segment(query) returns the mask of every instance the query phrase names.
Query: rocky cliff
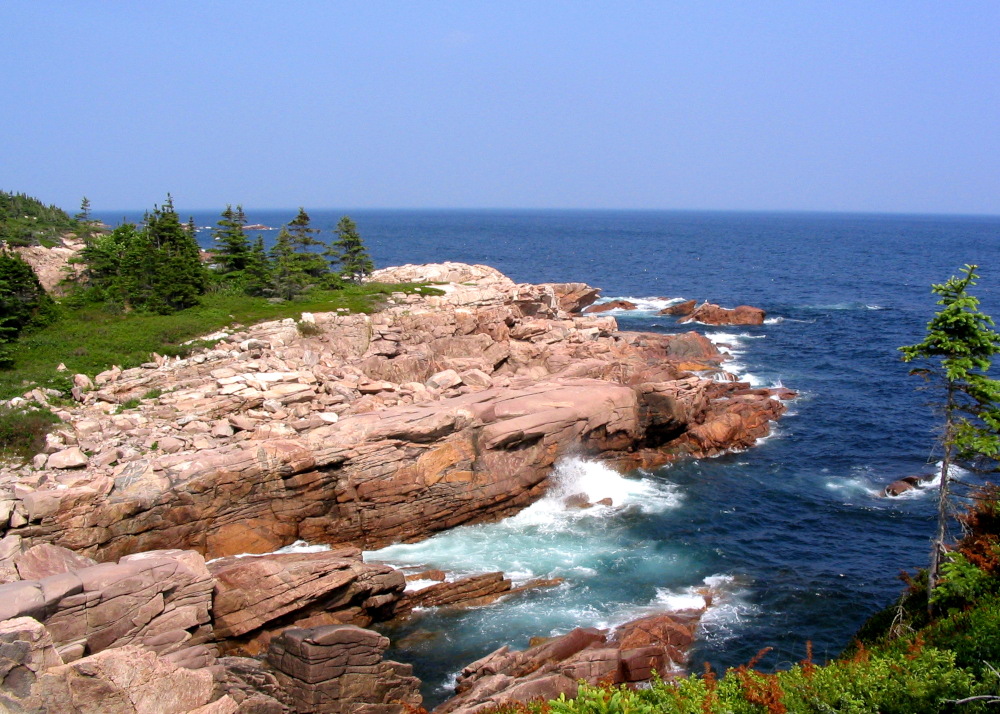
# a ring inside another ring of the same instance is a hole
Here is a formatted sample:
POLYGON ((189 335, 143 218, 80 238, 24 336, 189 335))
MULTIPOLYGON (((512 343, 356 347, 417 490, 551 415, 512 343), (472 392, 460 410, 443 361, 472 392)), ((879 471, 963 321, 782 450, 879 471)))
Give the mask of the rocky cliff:
MULTIPOLYGON (((387 282, 423 280, 439 283, 443 296, 397 295, 376 315, 317 314, 222 332, 212 348, 187 359, 152 358, 140 368, 76 377, 75 405, 55 408, 63 422, 29 465, 0 470, 0 581, 13 581, 4 617, 55 622, 55 636, 18 624, 51 660, 50 648, 66 663, 111 649, 138 648, 166 661, 148 663, 172 671, 178 657, 209 662, 219 653, 260 654, 272 642, 272 655, 289 666, 277 679, 300 692, 280 706, 327 706, 330 695, 349 685, 310 682, 312 662, 341 657, 339 646, 385 648, 377 637, 327 627, 355 626, 392 616, 403 589, 402 575, 362 563, 356 549, 418 539, 462 523, 495 520, 518 511, 543 495, 554 462, 567 453, 590 454, 630 468, 749 447, 784 410, 779 394, 731 381, 713 344, 694 332, 672 335, 619 332, 612 317, 579 314, 599 293, 584 284, 517 285, 488 266, 442 264, 388 269, 372 277, 387 282), (298 540, 341 548, 321 557, 231 558, 242 553, 268 553, 298 540), (65 547, 55 572, 37 567, 41 547, 65 547), (141 583, 139 601, 119 600, 122 581, 141 583), (322 630, 277 642, 274 637, 298 626, 322 630), (200 592, 171 606, 177 588, 200 592), (96 634, 78 622, 105 622, 96 634), (181 585, 157 589, 159 577, 181 585), (224 559, 205 565, 201 557, 224 559)), ((365 655, 364 674, 393 673, 399 686, 411 687, 407 667, 365 655)), ((216 674, 230 699, 242 707, 238 676, 216 674)), ((81 669, 62 669, 60 696, 67 697, 81 669)), ((314 665, 323 671, 348 672, 339 665, 314 665)), ((26 397, 45 402, 48 395, 36 389, 26 397)))

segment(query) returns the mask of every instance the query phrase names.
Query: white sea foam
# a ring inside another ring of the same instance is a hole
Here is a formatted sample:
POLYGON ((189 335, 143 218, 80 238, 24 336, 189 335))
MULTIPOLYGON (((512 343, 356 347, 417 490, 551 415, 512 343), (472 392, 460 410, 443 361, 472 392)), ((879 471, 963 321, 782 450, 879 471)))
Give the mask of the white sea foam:
POLYGON ((596 574, 595 563, 619 557, 621 545, 615 538, 601 538, 600 533, 615 519, 630 512, 659 513, 677 507, 681 499, 676 487, 651 478, 625 478, 602 463, 569 457, 558 464, 552 476, 553 482, 546 496, 517 514, 498 523, 461 526, 418 543, 394 545, 365 554, 366 560, 384 562, 403 568, 441 568, 459 576, 501 570, 517 584, 538 577, 588 578, 596 574), (586 508, 568 508, 565 499, 579 494, 591 503, 610 498, 612 505, 597 505, 586 508), (589 532, 596 537, 582 537, 589 532))
POLYGON ((274 552, 279 554, 286 553, 311 553, 322 552, 331 550, 330 545, 316 544, 310 544, 303 540, 299 540, 274 552))
POLYGON ((639 315, 643 313, 657 313, 667 307, 684 302, 684 298, 647 297, 618 296, 600 299, 596 304, 602 304, 616 300, 626 301, 636 305, 636 310, 626 310, 616 309, 607 312, 639 315))
MULTIPOLYGON (((745 353, 745 340, 765 339, 766 335, 753 335, 746 333, 710 332, 705 335, 716 347, 719 351, 731 358, 721 365, 726 373, 733 375, 740 381, 748 384, 753 387, 774 387, 778 385, 748 371, 747 366, 737 358, 745 353)), ((729 381, 725 374, 715 376, 716 381, 729 381)))

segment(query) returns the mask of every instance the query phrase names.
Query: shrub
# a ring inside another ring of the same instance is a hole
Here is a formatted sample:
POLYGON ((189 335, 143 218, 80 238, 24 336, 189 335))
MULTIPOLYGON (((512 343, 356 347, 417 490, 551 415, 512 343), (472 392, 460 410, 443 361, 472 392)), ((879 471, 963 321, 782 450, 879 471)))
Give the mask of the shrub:
POLYGON ((36 406, 22 407, 0 406, 0 458, 25 461, 41 450, 45 442, 45 436, 59 419, 48 410, 36 406))

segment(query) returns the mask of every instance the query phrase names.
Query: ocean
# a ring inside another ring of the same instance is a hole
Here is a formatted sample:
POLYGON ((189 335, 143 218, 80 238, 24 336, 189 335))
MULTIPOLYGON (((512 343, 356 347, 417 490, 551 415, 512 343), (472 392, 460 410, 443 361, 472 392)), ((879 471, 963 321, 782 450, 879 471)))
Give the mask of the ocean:
MULTIPOLYGON (((1000 318, 1000 217, 625 211, 358 211, 349 211, 378 266, 451 260, 492 265, 519 282, 582 281, 603 288, 603 298, 627 298, 641 307, 635 312, 613 312, 623 330, 670 332, 690 329, 655 313, 675 298, 763 307, 769 317, 762 327, 695 327, 733 355, 727 366, 753 385, 787 387, 800 393, 773 433, 750 450, 621 476, 594 462, 568 457, 556 469, 556 491, 612 497, 615 507, 566 512, 552 495, 502 523, 463 527, 416 544, 392 546, 365 556, 416 571, 434 567, 465 574, 502 569, 518 582, 540 577, 564 577, 564 584, 467 612, 422 612, 402 627, 384 629, 394 641, 392 657, 415 665, 429 707, 445 698, 457 671, 501 645, 524 648, 532 636, 558 634, 578 626, 609 626, 657 609, 683 606, 698 588, 710 583, 724 594, 707 615, 693 658, 694 670, 708 661, 716 670, 746 662, 763 647, 774 647, 761 666, 782 667, 804 658, 809 640, 818 661, 838 655, 867 616, 891 603, 903 586, 897 575, 927 562, 935 504, 930 490, 888 500, 878 495, 884 485, 903 476, 932 472, 936 461, 934 399, 901 361, 898 346, 919 342, 936 307, 929 285, 946 280, 968 262, 979 264, 982 277, 974 291, 984 311, 1000 318)), ((296 210, 248 212, 250 222, 276 226, 293 218, 296 210)), ((341 211, 310 211, 314 223, 328 239, 341 211)), ((213 225, 219 214, 194 213, 199 226, 213 225)), ((198 238, 208 248, 211 234, 204 230, 198 238)), ((123 214, 97 215, 111 224, 123 214)))

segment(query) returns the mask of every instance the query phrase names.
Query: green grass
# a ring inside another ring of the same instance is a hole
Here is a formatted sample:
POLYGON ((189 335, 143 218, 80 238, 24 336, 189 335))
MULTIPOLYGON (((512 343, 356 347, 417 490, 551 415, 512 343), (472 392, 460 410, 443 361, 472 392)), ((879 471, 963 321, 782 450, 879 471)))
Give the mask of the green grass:
POLYGON ((333 291, 312 291, 297 300, 271 304, 265 299, 216 293, 203 296, 202 305, 170 315, 136 314, 113 314, 97 306, 74 309, 64 307, 61 319, 53 325, 21 337, 14 346, 14 367, 0 372, 0 399, 8 399, 21 394, 35 386, 48 387, 67 393, 72 386, 69 375, 80 373, 92 376, 116 364, 127 369, 149 361, 153 352, 169 356, 184 355, 204 344, 185 346, 184 342, 237 323, 248 326, 261 321, 299 317, 302 312, 326 312, 344 308, 353 313, 370 313, 378 310, 390 292, 441 294, 440 290, 418 284, 364 284, 333 291), (68 370, 61 373, 55 370, 61 362, 68 370))

